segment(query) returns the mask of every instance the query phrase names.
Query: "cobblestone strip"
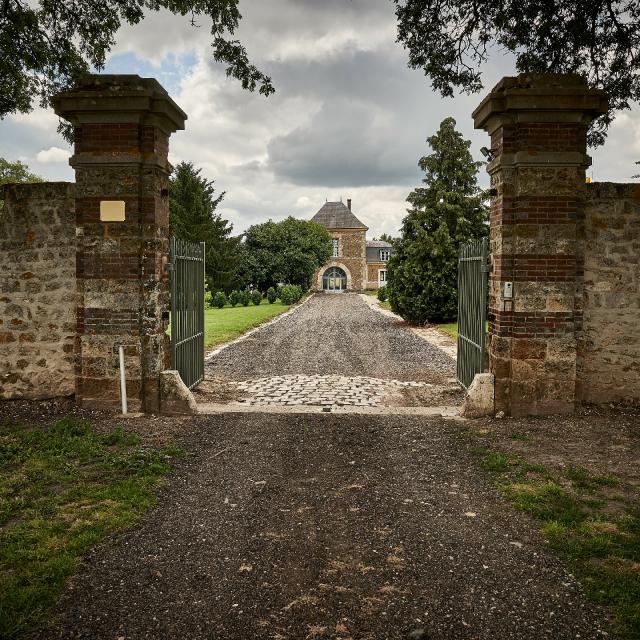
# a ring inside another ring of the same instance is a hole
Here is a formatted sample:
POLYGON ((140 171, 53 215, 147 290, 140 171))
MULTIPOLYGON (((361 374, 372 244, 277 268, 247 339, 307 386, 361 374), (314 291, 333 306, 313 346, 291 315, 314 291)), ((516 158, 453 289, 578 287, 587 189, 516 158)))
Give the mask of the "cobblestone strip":
POLYGON ((424 382, 392 380, 359 376, 351 377, 339 375, 286 375, 250 380, 234 383, 243 396, 236 403, 251 405, 277 405, 282 406, 305 405, 334 408, 347 406, 366 407, 373 407, 387 404, 400 396, 403 389, 434 386, 424 382))

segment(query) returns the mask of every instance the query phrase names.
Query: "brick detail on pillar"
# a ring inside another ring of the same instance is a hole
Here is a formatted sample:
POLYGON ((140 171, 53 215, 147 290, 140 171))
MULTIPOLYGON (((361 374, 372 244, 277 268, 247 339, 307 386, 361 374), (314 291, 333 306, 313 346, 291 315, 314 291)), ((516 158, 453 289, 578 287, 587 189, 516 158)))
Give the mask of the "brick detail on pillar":
POLYGON ((159 375, 163 367, 166 322, 161 313, 169 307, 166 267, 168 248, 168 142, 171 133, 183 128, 186 116, 156 80, 132 75, 88 75, 72 89, 58 94, 53 100, 56 113, 74 125, 75 154, 70 161, 76 172, 76 232, 78 243, 76 270, 78 293, 76 356, 76 399, 79 404, 93 407, 116 406, 120 405, 118 345, 125 345, 127 392, 130 409, 151 412, 159 410, 159 375), (104 200, 125 201, 125 220, 121 222, 101 222, 100 202, 104 200))
POLYGON ((495 377, 496 409, 511 415, 549 414, 573 411, 576 398, 576 347, 582 327, 583 268, 580 247, 585 191, 585 171, 592 161, 586 153, 586 133, 591 120, 606 111, 607 101, 602 91, 587 88, 584 78, 573 75, 524 74, 505 78, 490 92, 473 114, 475 127, 488 131, 495 156, 487 168, 491 178, 490 241, 492 268, 489 280, 489 368, 495 377), (504 300, 504 282, 513 282, 513 300, 504 300))

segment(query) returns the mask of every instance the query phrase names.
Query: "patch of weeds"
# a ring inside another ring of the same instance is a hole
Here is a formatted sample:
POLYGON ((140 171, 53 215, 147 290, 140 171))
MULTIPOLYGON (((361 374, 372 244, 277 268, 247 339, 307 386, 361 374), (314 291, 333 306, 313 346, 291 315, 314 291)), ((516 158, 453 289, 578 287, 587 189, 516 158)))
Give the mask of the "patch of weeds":
POLYGON ((532 438, 526 434, 520 433, 514 433, 511 435, 511 439, 516 441, 529 442, 533 439, 532 438))
POLYGON ((615 487, 620 484, 620 480, 613 474, 595 475, 590 474, 589 471, 581 467, 574 467, 569 465, 564 472, 564 477, 571 481, 573 485, 577 488, 591 492, 595 491, 598 487, 615 487))
POLYGON ((118 427, 107 434, 96 434, 88 422, 66 417, 49 428, 33 428, 12 424, 0 425, 0 637, 10 639, 24 637, 45 620, 74 571, 79 558, 104 537, 133 523, 152 503, 162 476, 168 471, 170 458, 180 453, 174 446, 161 449, 143 448, 139 437, 118 427))
POLYGON ((507 470, 511 465, 510 459, 507 455, 500 452, 489 452, 481 459, 481 465, 483 469, 494 472, 502 472, 507 470))
POLYGON ((584 585, 587 595, 594 601, 611 609, 615 618, 615 634, 624 639, 640 638, 640 511, 637 507, 637 501, 625 499, 623 515, 612 515, 612 503, 617 502, 615 513, 619 513, 620 502, 625 490, 634 491, 632 487, 625 487, 619 478, 612 474, 596 475, 581 467, 568 466, 560 476, 555 476, 539 465, 532 465, 520 459, 511 459, 501 452, 485 452, 481 463, 484 468, 501 474, 499 485, 503 494, 519 509, 530 514, 540 522, 542 532, 551 547, 569 562, 574 572, 584 585), (610 487, 621 487, 621 492, 611 496, 610 487))

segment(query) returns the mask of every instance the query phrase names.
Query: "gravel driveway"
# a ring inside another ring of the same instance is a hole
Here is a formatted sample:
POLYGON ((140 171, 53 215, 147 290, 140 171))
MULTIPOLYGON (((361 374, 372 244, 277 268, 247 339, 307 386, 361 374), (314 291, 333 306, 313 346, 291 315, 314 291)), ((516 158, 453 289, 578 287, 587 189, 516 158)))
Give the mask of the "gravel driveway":
POLYGON ((462 398, 462 392, 455 382, 455 361, 441 350, 415 335, 400 321, 371 309, 359 295, 349 294, 331 295, 322 294, 314 296, 292 314, 254 333, 246 339, 223 350, 206 364, 206 376, 215 383, 199 389, 209 397, 228 395, 228 389, 223 389, 226 382, 287 376, 345 376, 355 378, 364 376, 375 379, 422 382, 427 385, 424 389, 412 388, 404 394, 403 405, 458 405, 462 398))
POLYGON ((520 640, 600 639, 604 615, 585 603, 576 581, 545 548, 529 521, 500 502, 485 473, 480 471, 453 423, 412 417, 315 414, 303 416, 228 414, 195 418, 183 445, 189 455, 179 462, 163 495, 139 527, 91 553, 65 598, 54 625, 39 638, 140 639, 299 640, 321 638, 364 640, 402 639, 415 629, 424 629, 429 639, 520 640))

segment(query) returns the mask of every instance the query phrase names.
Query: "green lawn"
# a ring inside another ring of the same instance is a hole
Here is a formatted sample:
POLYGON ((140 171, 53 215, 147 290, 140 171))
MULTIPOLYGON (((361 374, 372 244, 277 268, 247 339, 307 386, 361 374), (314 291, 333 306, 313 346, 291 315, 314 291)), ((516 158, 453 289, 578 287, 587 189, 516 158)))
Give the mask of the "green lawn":
POLYGON ((437 327, 440 330, 446 333, 455 341, 457 341, 457 321, 452 323, 438 324, 437 327))
MULTIPOLYGON (((378 290, 376 289, 368 289, 363 291, 364 294, 373 297, 377 297, 378 290)), ((389 310, 391 310, 391 306, 389 301, 388 300, 384 302, 379 302, 379 306, 384 309, 389 310)))
MULTIPOLYGON (((495 474, 501 492, 516 508, 529 514, 537 521, 544 539, 569 565, 572 571, 581 581, 588 596, 597 603, 609 607, 614 615, 614 631, 620 639, 640 639, 640 512, 637 487, 610 473, 597 475, 584 468, 567 465, 562 472, 552 473, 542 465, 529 463, 517 454, 479 448, 475 452, 481 456, 480 464, 486 470, 495 474)), ((524 440, 527 436, 513 434, 512 439, 524 440)))
POLYGON ((220 309, 208 307, 205 311, 205 349, 227 342, 270 319, 288 310, 291 305, 286 305, 278 301, 270 305, 267 300, 263 299, 262 303, 257 306, 252 303, 246 307, 240 305, 233 307, 228 305, 220 309))
POLYGON ((26 637, 33 629, 44 623, 74 571, 81 556, 106 536, 133 524, 154 500, 157 487, 168 470, 170 457, 180 454, 174 447, 156 448, 141 445, 140 438, 117 427, 107 434, 97 434, 89 424, 74 418, 66 418, 46 427, 8 423, 0 424, 0 637, 10 639, 26 637))

